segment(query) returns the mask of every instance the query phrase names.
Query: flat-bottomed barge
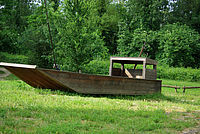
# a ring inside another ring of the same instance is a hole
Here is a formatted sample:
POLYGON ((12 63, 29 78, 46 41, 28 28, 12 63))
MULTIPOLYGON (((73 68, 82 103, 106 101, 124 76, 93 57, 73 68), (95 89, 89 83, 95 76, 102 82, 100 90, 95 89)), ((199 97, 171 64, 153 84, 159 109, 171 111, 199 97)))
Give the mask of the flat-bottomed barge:
POLYGON ((7 63, 1 62, 0 66, 4 67, 22 80, 33 87, 38 88, 50 89, 81 93, 86 94, 102 94, 125 95, 140 95, 156 93, 161 93, 161 80, 156 80, 157 76, 156 68, 157 62, 151 59, 138 57, 110 57, 110 63, 109 76, 93 75, 88 74, 71 72, 54 70, 39 68, 35 65, 15 64, 11 63, 7 63), (135 65, 139 64, 143 65, 143 69, 125 69, 124 66, 126 64, 135 64, 135 65), (121 68, 115 68, 112 66, 116 63, 121 64, 121 68), (147 65, 154 67, 151 69, 147 69, 147 65))

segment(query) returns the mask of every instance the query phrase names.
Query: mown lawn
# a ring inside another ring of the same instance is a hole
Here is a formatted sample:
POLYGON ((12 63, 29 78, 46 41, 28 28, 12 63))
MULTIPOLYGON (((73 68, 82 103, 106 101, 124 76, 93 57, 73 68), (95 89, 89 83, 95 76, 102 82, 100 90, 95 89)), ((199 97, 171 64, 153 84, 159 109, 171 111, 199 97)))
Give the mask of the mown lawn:
MULTIPOLYGON (((21 81, 15 80, 9 80, 5 81, 0 81, 0 133, 75 133, 73 134, 82 133, 103 133, 101 134, 110 133, 134 134, 133 133, 139 134, 148 133, 148 134, 155 133, 165 134, 170 133, 180 133, 187 129, 197 128, 200 124, 200 89, 188 89, 185 94, 182 93, 182 89, 176 94, 172 88, 162 88, 162 94, 158 94, 142 96, 95 96, 78 94, 38 89, 33 88, 21 81)), ((200 86, 200 82, 187 82, 167 80, 163 80, 163 84, 182 86, 200 86)))

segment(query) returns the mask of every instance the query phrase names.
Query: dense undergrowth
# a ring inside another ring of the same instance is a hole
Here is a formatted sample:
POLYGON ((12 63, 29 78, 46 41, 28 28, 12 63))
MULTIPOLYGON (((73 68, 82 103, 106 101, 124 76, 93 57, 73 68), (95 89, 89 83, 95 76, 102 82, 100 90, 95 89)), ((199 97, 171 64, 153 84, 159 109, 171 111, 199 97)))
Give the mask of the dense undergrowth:
POLYGON ((18 63, 27 64, 28 62, 28 57, 23 55, 10 54, 5 52, 0 52, 0 62, 16 63, 18 63))

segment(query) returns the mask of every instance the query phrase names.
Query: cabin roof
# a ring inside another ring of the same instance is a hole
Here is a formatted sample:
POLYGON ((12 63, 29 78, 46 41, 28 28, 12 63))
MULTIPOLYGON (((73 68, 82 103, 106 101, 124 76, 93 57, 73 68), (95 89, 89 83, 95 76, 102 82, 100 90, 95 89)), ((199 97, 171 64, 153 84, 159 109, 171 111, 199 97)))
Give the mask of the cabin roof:
POLYGON ((27 68, 34 69, 38 66, 35 65, 31 65, 21 64, 10 63, 0 62, 0 66, 7 67, 14 67, 27 68))
POLYGON ((141 57, 110 57, 110 59, 113 63, 117 63, 130 64, 143 64, 144 61, 147 65, 157 65, 157 61, 147 58, 141 57))

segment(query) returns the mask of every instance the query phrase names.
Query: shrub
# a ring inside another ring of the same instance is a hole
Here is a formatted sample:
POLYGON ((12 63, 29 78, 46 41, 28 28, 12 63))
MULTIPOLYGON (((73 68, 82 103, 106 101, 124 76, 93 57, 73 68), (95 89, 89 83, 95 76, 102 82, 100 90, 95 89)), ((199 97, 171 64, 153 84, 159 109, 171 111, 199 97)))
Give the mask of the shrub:
POLYGON ((92 61, 87 64, 84 66, 84 70, 81 71, 84 73, 95 74, 108 75, 109 73, 109 63, 110 65, 109 61, 92 60, 92 61))
POLYGON ((28 62, 28 57, 27 57, 23 55, 10 54, 5 52, 0 52, 0 62, 16 63, 27 64, 28 62))
POLYGON ((157 70, 157 77, 163 79, 179 80, 188 81, 200 81, 200 70, 198 69, 186 68, 180 67, 174 68, 176 67, 163 66, 159 66, 157 70))
POLYGON ((196 67, 200 67, 200 54, 199 56, 200 48, 200 37, 198 33, 189 27, 185 25, 174 24, 170 24, 165 26, 158 32, 159 36, 159 41, 160 43, 159 48, 159 52, 156 57, 157 59, 158 60, 170 66, 177 67, 191 67, 195 68, 196 67))

